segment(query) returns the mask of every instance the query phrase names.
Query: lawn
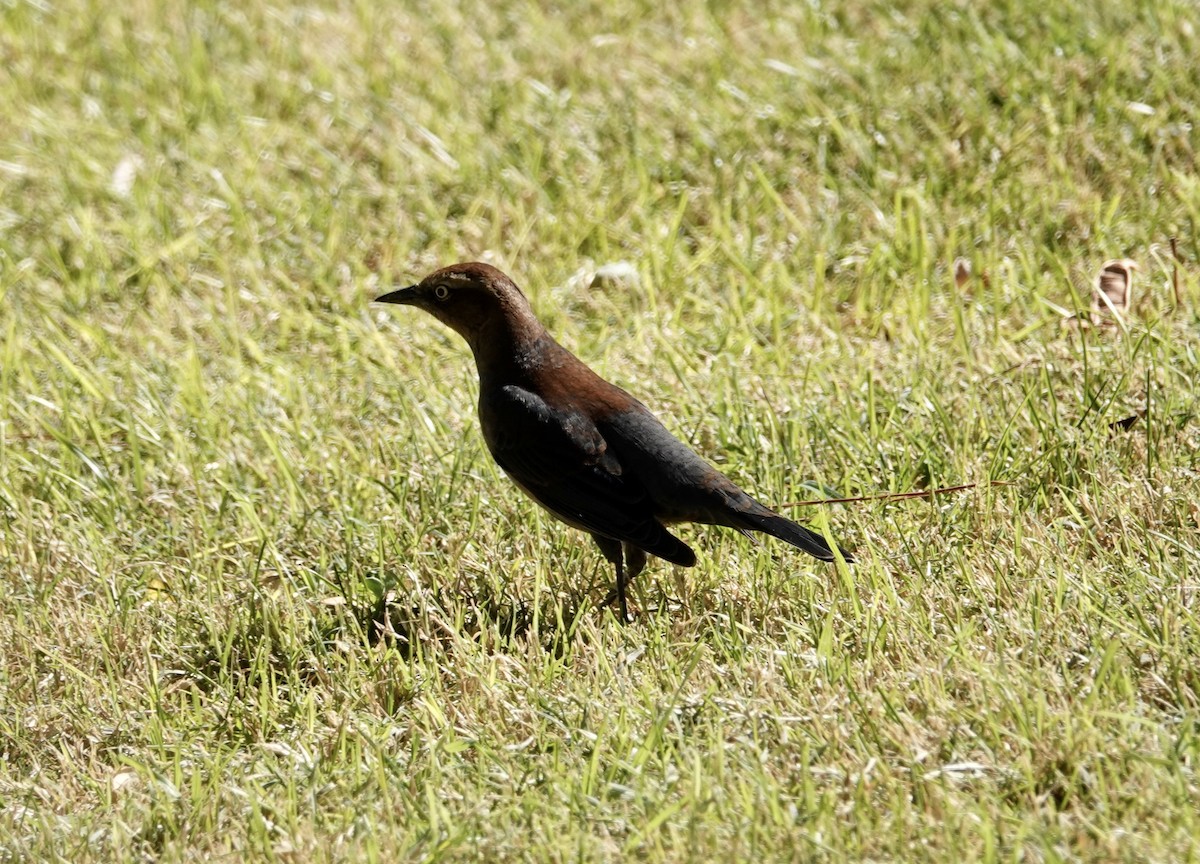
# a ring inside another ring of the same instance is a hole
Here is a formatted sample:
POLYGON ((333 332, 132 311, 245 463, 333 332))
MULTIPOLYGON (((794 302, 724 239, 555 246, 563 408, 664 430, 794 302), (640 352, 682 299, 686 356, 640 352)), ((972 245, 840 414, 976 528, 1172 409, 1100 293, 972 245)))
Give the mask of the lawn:
POLYGON ((1190 861, 1200 859, 1200 338, 1200 10, 1189 0, 1103 2, 614 2, 314 3, 8 0, 0 19, 0 861, 679 861, 683 860, 1190 861), (541 513, 490 461, 477 426, 475 370, 465 343, 425 314, 369 300, 461 260, 487 260, 512 275, 560 342, 650 406, 674 432, 761 500, 835 535, 859 560, 849 569, 818 563, 782 543, 703 526, 679 528, 701 559, 692 570, 654 561, 634 586, 628 627, 598 608, 612 573, 588 538, 541 513), (1137 262, 1131 308, 1090 312, 1100 266, 1121 257, 1137 262), (798 505, 802 502, 970 485, 924 498, 798 505))

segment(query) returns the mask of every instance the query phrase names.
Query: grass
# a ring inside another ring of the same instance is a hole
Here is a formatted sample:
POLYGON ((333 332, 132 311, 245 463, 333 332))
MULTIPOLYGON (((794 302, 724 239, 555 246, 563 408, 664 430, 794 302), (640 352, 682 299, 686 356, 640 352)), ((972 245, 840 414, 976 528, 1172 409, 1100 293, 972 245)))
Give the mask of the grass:
POLYGON ((561 10, 529 2, 288 5, 14 0, 0 7, 0 756, 0 858, 16 861, 361 860, 1196 860, 1200 855, 1199 424, 1197 420, 1199 15, 1192 3, 842 3, 580 3, 561 10), (793 510, 853 547, 861 563, 841 574, 771 540, 758 545, 718 529, 682 528, 701 560, 686 572, 658 562, 639 581, 631 627, 593 609, 610 576, 590 541, 541 514, 490 463, 477 430, 474 371, 464 344, 430 319, 367 301, 444 263, 482 258, 511 272, 560 341, 653 407, 679 435, 770 504, 979 482, 970 493, 793 510), (1061 318, 1090 304, 1090 280, 1105 259, 1129 256, 1140 264, 1134 310, 1119 326, 1078 329, 1061 318), (597 266, 630 261, 637 280, 592 285, 597 266), (975 275, 959 290, 951 266, 961 256, 975 275), (1110 423, 1144 411, 1124 432, 1110 423))

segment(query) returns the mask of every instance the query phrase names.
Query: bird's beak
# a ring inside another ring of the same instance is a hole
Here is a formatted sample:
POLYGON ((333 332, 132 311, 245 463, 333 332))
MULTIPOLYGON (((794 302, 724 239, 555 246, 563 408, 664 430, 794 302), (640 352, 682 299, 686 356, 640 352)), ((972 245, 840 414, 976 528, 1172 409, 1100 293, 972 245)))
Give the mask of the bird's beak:
POLYGON ((373 302, 407 305, 411 305, 415 303, 417 296, 417 285, 411 286, 391 291, 375 298, 373 302))

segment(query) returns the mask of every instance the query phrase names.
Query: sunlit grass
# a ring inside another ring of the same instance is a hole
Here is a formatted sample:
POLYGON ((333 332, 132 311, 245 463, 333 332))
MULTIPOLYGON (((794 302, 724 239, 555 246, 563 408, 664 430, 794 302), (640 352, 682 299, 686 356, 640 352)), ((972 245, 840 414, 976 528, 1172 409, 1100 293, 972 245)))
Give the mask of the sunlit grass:
POLYGON ((840 4, 530 4, 25 4, 0 7, 0 855, 17 860, 604 860, 626 855, 648 860, 1187 860, 1198 855, 1198 508, 1197 337, 1199 16, 1191 4, 840 4), (852 547, 861 563, 843 575, 769 539, 757 545, 721 529, 680 527, 700 559, 690 571, 655 562, 635 587, 631 627, 595 609, 611 575, 591 543, 526 501, 489 460, 476 427, 474 372, 466 345, 425 316, 368 302, 446 262, 485 258, 512 274, 562 343, 651 406, 673 430, 768 504, 979 483, 973 491, 921 500, 788 509, 852 547), (1133 313, 1118 326, 1073 327, 1062 316, 1089 309, 1092 278, 1106 258, 1139 262, 1133 313), (636 279, 592 281, 598 266, 629 261, 636 279), (975 275, 959 290, 951 266, 961 256, 975 275))

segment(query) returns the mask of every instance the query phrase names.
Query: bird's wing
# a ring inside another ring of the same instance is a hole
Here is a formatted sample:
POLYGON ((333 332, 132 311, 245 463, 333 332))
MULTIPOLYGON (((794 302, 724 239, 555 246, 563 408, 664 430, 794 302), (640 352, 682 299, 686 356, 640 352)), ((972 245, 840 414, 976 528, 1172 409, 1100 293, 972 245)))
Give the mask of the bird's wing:
MULTIPOLYGON (((754 530, 771 534, 823 561, 834 561, 834 555, 827 542, 821 535, 774 512, 754 499, 675 437, 643 406, 638 404, 624 411, 608 415, 601 424, 601 432, 610 446, 610 451, 630 472, 638 474, 655 505, 655 514, 663 521, 689 521, 722 525, 743 531, 754 530)), ((854 559, 842 552, 848 563, 854 559)))
POLYGON ((563 520, 592 533, 628 542, 650 553, 678 563, 694 563, 693 554, 655 519, 653 504, 644 487, 634 477, 626 475, 620 462, 611 454, 599 429, 586 415, 574 410, 555 410, 534 392, 512 385, 497 389, 481 400, 481 418, 489 450, 502 469, 533 498, 563 520))

